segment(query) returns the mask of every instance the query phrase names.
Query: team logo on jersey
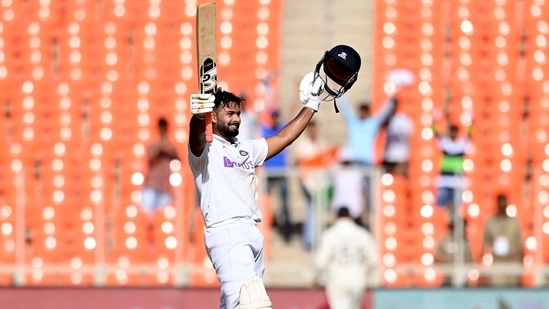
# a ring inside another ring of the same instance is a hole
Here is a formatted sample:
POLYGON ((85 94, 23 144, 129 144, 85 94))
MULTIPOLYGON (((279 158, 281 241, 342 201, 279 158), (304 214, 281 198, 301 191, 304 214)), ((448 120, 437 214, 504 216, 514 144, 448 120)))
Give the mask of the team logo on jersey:
POLYGON ((240 168, 248 170, 250 170, 254 168, 254 166, 253 162, 249 161, 246 161, 241 163, 233 161, 231 161, 228 157, 224 156, 223 159, 224 167, 229 168, 240 168))

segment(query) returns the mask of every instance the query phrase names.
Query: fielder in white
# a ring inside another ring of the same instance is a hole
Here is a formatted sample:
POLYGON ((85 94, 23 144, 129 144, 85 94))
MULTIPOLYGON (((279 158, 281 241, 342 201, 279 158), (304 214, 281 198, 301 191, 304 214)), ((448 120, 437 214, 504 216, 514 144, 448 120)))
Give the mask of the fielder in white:
POLYGON ((226 91, 218 91, 213 95, 195 94, 191 95, 191 110, 193 114, 190 123, 188 159, 200 194, 200 206, 205 225, 205 245, 220 282, 222 295, 220 308, 241 309, 273 308, 262 280, 264 271, 263 244, 264 238, 257 225, 263 219, 257 203, 256 182, 256 168, 291 144, 303 131, 319 108, 321 100, 318 95, 328 91, 327 97, 333 96, 331 92, 344 93, 356 79, 360 65, 360 57, 351 47, 341 46, 338 50, 340 59, 335 59, 327 52, 315 70, 304 77, 300 85, 300 99, 304 106, 294 119, 292 120, 275 135, 266 138, 243 140, 237 138, 243 101, 241 97, 226 91), (213 142, 207 143, 205 137, 205 113, 212 113, 213 142), (340 85, 340 90, 332 90, 327 83, 327 78, 332 78, 331 82, 340 85), (325 63, 331 68, 325 68, 326 78, 320 76, 319 68, 325 63))
POLYGON ((368 284, 375 284, 377 278, 373 278, 378 262, 378 253, 373 236, 367 229, 355 223, 346 207, 338 208, 337 218, 333 225, 324 232, 316 255, 315 264, 316 275, 315 280, 315 286, 324 281, 330 309, 360 309, 363 295, 368 284))

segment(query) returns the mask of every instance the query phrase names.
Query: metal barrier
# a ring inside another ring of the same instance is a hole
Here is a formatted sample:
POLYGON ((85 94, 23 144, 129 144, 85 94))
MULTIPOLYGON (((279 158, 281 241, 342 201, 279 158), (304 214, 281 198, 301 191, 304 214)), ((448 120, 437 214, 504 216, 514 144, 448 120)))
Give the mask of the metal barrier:
MULTIPOLYGON (((25 286, 30 284, 29 280, 33 275, 42 276, 61 273, 78 277, 93 276, 92 285, 100 286, 109 285, 107 278, 117 275, 121 268, 115 263, 106 259, 108 236, 107 223, 108 219, 105 215, 95 216, 96 237, 100 237, 97 242, 96 261, 93 265, 81 265, 76 269, 74 265, 64 264, 49 264, 43 267, 26 259, 28 246, 25 241, 25 220, 26 204, 24 190, 24 178, 20 173, 13 179, 21 190, 17 192, 16 218, 14 229, 15 235, 15 263, 0 263, 0 276, 10 276, 9 284, 5 279, 3 285, 25 286)), ((407 263, 396 265, 392 270, 414 276, 431 276, 435 273, 452 276, 452 286, 459 287, 465 286, 468 281, 495 274, 504 274, 527 275, 533 278, 533 286, 543 286, 548 284, 549 268, 542 263, 543 240, 538 242, 537 251, 534 252, 536 263, 526 265, 521 263, 492 265, 466 264, 457 251, 453 264, 424 265, 420 263, 407 263)), ((123 270, 126 276, 144 274, 148 276, 170 276, 169 286, 192 286, 190 275, 195 274, 212 274, 212 269, 205 266, 198 266, 178 251, 173 264, 160 266, 155 262, 140 264, 132 264, 123 270)), ((274 264, 267 264, 267 272, 286 273, 293 278, 287 282, 287 286, 308 286, 313 277, 313 269, 309 260, 301 264, 288 265, 274 264)), ((321 235, 333 217, 326 190, 321 190, 314 198, 314 207, 318 210, 315 214, 315 241, 321 235)), ((258 181, 261 194, 267 194, 266 176, 271 175, 284 176, 296 183, 300 173, 299 169, 292 169, 273 171, 259 170, 258 181)), ((373 196, 374 204, 380 203, 380 179, 383 173, 379 168, 362 168, 363 172, 373 179, 369 193, 373 196)), ((536 199, 535 212, 535 236, 540 240, 544 237, 542 227, 545 222, 542 216, 544 204, 536 199)), ((374 211, 368 215, 367 221, 378 242, 383 243, 380 222, 380 212, 374 211)), ((178 241, 188 236, 187 225, 181 222, 188 219, 179 214, 176 218, 175 234, 178 241)), ((387 269, 380 262, 378 286, 384 286, 382 278, 387 269)), ((183 211, 182 196, 178 193, 174 207, 178 211, 183 211)), ((463 234, 463 225, 461 220, 456 220, 455 235, 463 234)), ((293 194, 299 191, 294 188, 290 199, 299 201, 293 194)), ((316 241, 310 254, 315 255, 316 241)), ((538 187, 534 189, 537 193, 543 189, 538 187)), ((305 206, 294 204, 293 208, 305 206)), ((410 286, 415 284, 412 279, 410 286)), ((333 185, 327 182, 327 186, 333 185)), ((461 203, 461 195, 458 202, 461 203)))

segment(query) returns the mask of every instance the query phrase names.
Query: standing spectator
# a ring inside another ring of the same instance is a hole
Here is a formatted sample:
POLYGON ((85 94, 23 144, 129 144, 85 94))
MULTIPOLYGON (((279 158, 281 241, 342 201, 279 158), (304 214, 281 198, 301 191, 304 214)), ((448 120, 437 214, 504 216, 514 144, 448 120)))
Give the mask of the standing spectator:
POLYGON ((451 219, 453 218, 454 212, 458 205, 455 205, 456 190, 462 190, 465 185, 465 179, 463 176, 463 164, 465 153, 469 143, 472 132, 472 124, 468 127, 466 135, 460 139, 458 126, 454 124, 449 125, 449 135, 441 135, 434 121, 432 125, 432 130, 438 141, 439 146, 443 154, 440 169, 440 174, 438 180, 438 189, 436 202, 437 206, 447 208, 451 219))
MULTIPOLYGON (((437 246, 435 254, 435 263, 440 264, 447 264, 444 266, 450 267, 452 263, 457 262, 455 258, 459 256, 457 255, 462 253, 461 260, 464 263, 472 263, 472 253, 470 244, 466 236, 466 221, 463 221, 463 233, 460 235, 456 235, 454 225, 454 221, 450 221, 448 225, 448 232, 440 240, 437 246)), ((452 285, 452 278, 451 273, 446 272, 444 276, 443 286, 448 287, 452 285)))
POLYGON ((343 148, 338 152, 339 164, 334 167, 332 174, 333 192, 332 209, 336 214, 341 207, 347 207, 350 213, 350 215, 359 225, 363 225, 362 217, 364 206, 364 199, 363 188, 364 188, 362 172, 354 166, 350 152, 347 148, 343 148))
MULTIPOLYGON (((289 243, 291 239, 292 228, 291 215, 289 206, 288 195, 289 197, 287 174, 288 170, 288 149, 285 149, 264 163, 267 180, 267 190, 271 193, 274 189, 278 190, 281 206, 281 216, 275 216, 277 224, 283 237, 285 242, 289 243)), ((262 134, 266 137, 277 134, 285 125, 280 118, 280 114, 278 110, 275 110, 270 113, 271 118, 269 123, 262 126, 262 134)))
POLYGON ((324 280, 329 305, 331 309, 360 309, 363 295, 369 283, 376 280, 372 278, 378 262, 378 254, 374 238, 368 230, 356 224, 350 217, 349 210, 345 207, 340 207, 337 214, 337 218, 333 225, 324 232, 315 259, 315 287, 324 280))
MULTIPOLYGON (((241 121, 238 138, 242 140, 247 139, 257 139, 263 137, 262 132, 261 119, 265 116, 265 112, 259 112, 253 101, 250 105, 246 104, 241 111, 241 121)), ((265 90, 264 103, 259 109, 267 111, 272 110, 276 103, 274 99, 272 81, 277 76, 276 72, 270 71, 257 84, 263 86, 265 90)), ((245 101, 249 102, 245 95, 242 95, 245 101)))
POLYGON ((328 177, 326 169, 330 159, 328 155, 329 148, 324 140, 320 136, 317 123, 311 120, 308 125, 305 134, 298 140, 294 150, 294 155, 296 164, 299 168, 299 176, 302 189, 306 202, 306 215, 303 226, 303 244, 306 249, 310 250, 314 244, 315 236, 317 211, 315 203, 315 199, 321 191, 327 187, 328 177))
POLYGON ((242 122, 239 128, 239 133, 238 137, 241 139, 256 139, 262 137, 261 131, 261 126, 259 120, 259 113, 253 110, 253 107, 244 107, 241 113, 241 118, 242 122))
POLYGON ((411 119, 408 115, 396 111, 394 108, 385 125, 386 137, 386 142, 383 156, 383 163, 385 171, 393 175, 398 175, 408 177, 408 165, 410 153, 410 138, 413 133, 413 123, 411 119))
MULTIPOLYGON (((370 103, 363 103, 359 105, 358 114, 355 113, 347 97, 344 95, 338 101, 342 112, 347 124, 348 136, 348 146, 353 160, 359 167, 366 168, 373 167, 375 164, 374 151, 375 153, 375 143, 379 130, 384 122, 386 122, 391 113, 395 109, 396 101, 395 97, 391 97, 379 114, 371 114, 370 103)), ((364 185, 365 185, 366 206, 370 212, 373 210, 373 199, 370 193, 372 180, 371 179, 370 171, 365 171, 364 185)))
POLYGON ((146 211, 151 215, 158 209, 167 205, 173 201, 172 188, 169 179, 171 173, 170 166, 170 161, 179 159, 177 151, 175 147, 168 138, 168 123, 166 119, 162 117, 158 121, 157 127, 159 132, 159 139, 147 147, 147 153, 148 171, 144 181, 141 204, 146 211))
POLYGON ((395 108, 397 102, 395 97, 391 97, 380 113, 374 114, 371 113, 370 103, 366 102, 359 105, 358 109, 358 113, 355 113, 346 95, 344 95, 337 101, 340 107, 347 124, 348 136, 348 146, 354 161, 362 165, 371 166, 375 164, 374 152, 375 141, 382 124, 387 120, 395 108))
MULTIPOLYGON (((520 225, 517 218, 508 216, 506 211, 508 206, 507 196, 500 193, 497 197, 497 212, 488 219, 485 226, 482 249, 483 255, 489 255, 493 260, 493 265, 496 266, 501 263, 518 263, 522 264, 523 256, 523 244, 520 225)), ((520 286, 521 278, 521 274, 509 274, 493 273, 490 278, 491 286, 508 286, 512 287, 520 286)))

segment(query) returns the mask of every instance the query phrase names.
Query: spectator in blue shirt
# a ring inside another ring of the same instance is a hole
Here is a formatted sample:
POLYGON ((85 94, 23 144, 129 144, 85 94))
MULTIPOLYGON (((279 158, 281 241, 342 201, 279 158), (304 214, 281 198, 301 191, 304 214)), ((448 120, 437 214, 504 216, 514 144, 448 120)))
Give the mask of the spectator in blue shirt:
MULTIPOLYGON (((337 101, 347 124, 348 136, 347 146, 354 164, 366 169, 375 166, 375 160, 374 156, 376 139, 380 129, 390 116, 395 108, 397 102, 396 97, 391 97, 383 108, 381 112, 373 115, 369 103, 363 103, 359 105, 357 114, 353 109, 349 100, 345 94, 337 101)), ((364 179, 367 208, 370 212, 373 209, 372 204, 373 200, 369 192, 371 185, 371 175, 366 170, 364 179)))
POLYGON ((377 135, 382 125, 389 117, 392 113, 396 105, 396 98, 392 97, 384 107, 380 113, 372 115, 369 103, 361 103, 358 108, 358 113, 355 113, 347 97, 343 95, 337 102, 347 123, 348 135, 348 146, 355 163, 371 166, 374 165, 374 148, 377 135))
MULTIPOLYGON (((264 166, 267 176, 267 189, 270 193, 273 189, 277 190, 280 198, 281 206, 281 214, 275 216, 276 223, 286 243, 290 242, 292 231, 292 225, 291 221, 288 197, 288 182, 286 174, 288 166, 289 154, 288 149, 286 149, 265 162, 264 166)), ((275 110, 270 113, 270 123, 262 125, 262 132, 263 136, 271 136, 277 134, 285 124, 281 120, 280 114, 278 110, 275 110)))

